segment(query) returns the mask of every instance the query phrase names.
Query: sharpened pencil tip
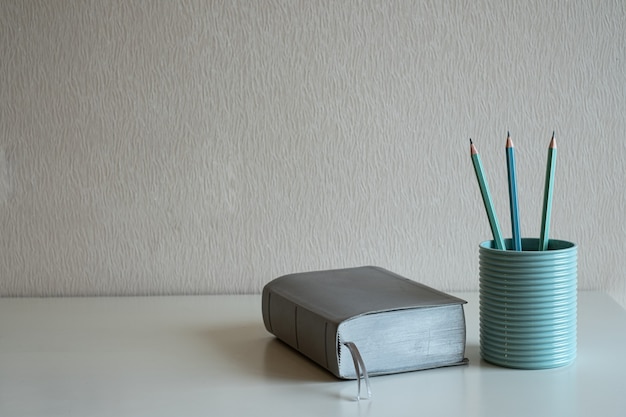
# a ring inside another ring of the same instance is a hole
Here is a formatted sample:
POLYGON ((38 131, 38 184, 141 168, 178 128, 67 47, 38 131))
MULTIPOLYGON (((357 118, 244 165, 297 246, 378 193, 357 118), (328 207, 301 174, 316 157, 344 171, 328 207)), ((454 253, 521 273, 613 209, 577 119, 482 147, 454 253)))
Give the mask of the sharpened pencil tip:
POLYGON ((507 130, 506 144, 506 148, 513 148, 513 143, 510 136, 510 132, 507 130))
POLYGON ((552 135, 553 139, 555 135, 555 131, 553 131, 552 135))
POLYGON ((472 156, 478 154, 478 152, 476 148, 473 143, 472 139, 470 137, 470 153, 472 156))

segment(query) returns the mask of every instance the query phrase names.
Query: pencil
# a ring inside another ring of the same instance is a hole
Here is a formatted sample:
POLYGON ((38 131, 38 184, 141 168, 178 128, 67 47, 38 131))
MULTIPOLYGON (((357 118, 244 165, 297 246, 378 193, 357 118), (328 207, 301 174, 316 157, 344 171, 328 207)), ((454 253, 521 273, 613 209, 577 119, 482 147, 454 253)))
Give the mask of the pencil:
POLYGON ((549 230, 551 213, 553 192, 556 161, 557 149, 556 142, 553 134, 549 145, 547 163, 544 192, 541 231, 539 246, 539 251, 544 251, 548 249, 549 237, 549 230))
POLYGON ((470 138, 470 151, 472 160, 482 197, 489 221, 493 236, 496 249, 504 250, 505 247, 497 218, 492 202, 487 181, 484 175, 481 160, 476 148, 470 138))
POLYGON ((506 150, 508 179, 509 191, 510 209, 512 232, 512 236, 513 250, 518 251, 522 251, 521 242, 519 212, 517 190, 515 158, 515 149, 509 133, 507 132, 506 150))

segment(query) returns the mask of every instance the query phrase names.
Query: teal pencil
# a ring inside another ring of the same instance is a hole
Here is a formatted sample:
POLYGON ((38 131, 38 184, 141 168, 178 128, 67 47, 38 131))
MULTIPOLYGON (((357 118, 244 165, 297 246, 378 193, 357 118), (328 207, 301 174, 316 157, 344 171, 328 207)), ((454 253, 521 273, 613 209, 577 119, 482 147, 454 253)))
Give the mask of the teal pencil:
POLYGON ((556 161, 557 149, 556 142, 553 134, 549 146, 546 173, 544 192, 544 196, 542 216, 541 232, 539 246, 539 251, 544 251, 548 249, 550 220, 551 214, 553 194, 556 161))
POLYGON ((513 143, 508 132, 507 133, 506 151, 507 161, 507 166, 509 190, 510 210, 512 230, 512 237, 513 249, 517 251, 522 251, 521 242, 520 221, 519 216, 518 199, 516 175, 515 154, 513 143))
POLYGON ((481 160, 476 148, 470 138, 470 151, 474 168, 482 196, 483 201, 488 217, 493 236, 496 249, 504 250, 505 246, 502 235, 490 195, 488 184, 484 175, 481 160))

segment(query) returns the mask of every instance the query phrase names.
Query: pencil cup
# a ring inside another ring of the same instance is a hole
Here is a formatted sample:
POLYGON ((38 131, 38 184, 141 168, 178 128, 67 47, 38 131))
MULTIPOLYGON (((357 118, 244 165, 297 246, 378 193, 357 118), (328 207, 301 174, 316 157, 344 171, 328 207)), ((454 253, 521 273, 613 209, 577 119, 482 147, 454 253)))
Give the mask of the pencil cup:
POLYGON ((543 369, 561 367, 569 364, 576 358, 577 316, 577 246, 573 243, 560 240, 550 240, 547 251, 538 251, 539 239, 525 237, 522 241, 522 251, 513 251, 511 239, 505 239, 506 250, 496 250, 494 241, 482 242, 479 247, 479 267, 480 289, 479 295, 480 325, 480 349, 482 358, 491 363, 502 366, 521 369, 543 369))

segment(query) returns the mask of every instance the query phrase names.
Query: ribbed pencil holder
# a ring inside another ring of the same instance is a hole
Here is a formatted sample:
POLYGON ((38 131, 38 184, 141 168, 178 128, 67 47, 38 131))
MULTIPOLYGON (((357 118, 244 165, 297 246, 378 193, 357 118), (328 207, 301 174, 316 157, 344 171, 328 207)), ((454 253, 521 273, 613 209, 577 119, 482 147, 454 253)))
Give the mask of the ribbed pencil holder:
POLYGON ((511 239, 504 240, 508 250, 497 250, 493 241, 487 241, 479 244, 479 267, 480 289, 479 295, 480 325, 480 349, 482 358, 491 363, 506 367, 522 369, 543 369, 560 367, 572 363, 576 356, 577 322, 577 246, 573 243, 560 240, 550 240, 547 251, 538 251, 539 238, 523 238, 521 251, 511 251, 511 239))

